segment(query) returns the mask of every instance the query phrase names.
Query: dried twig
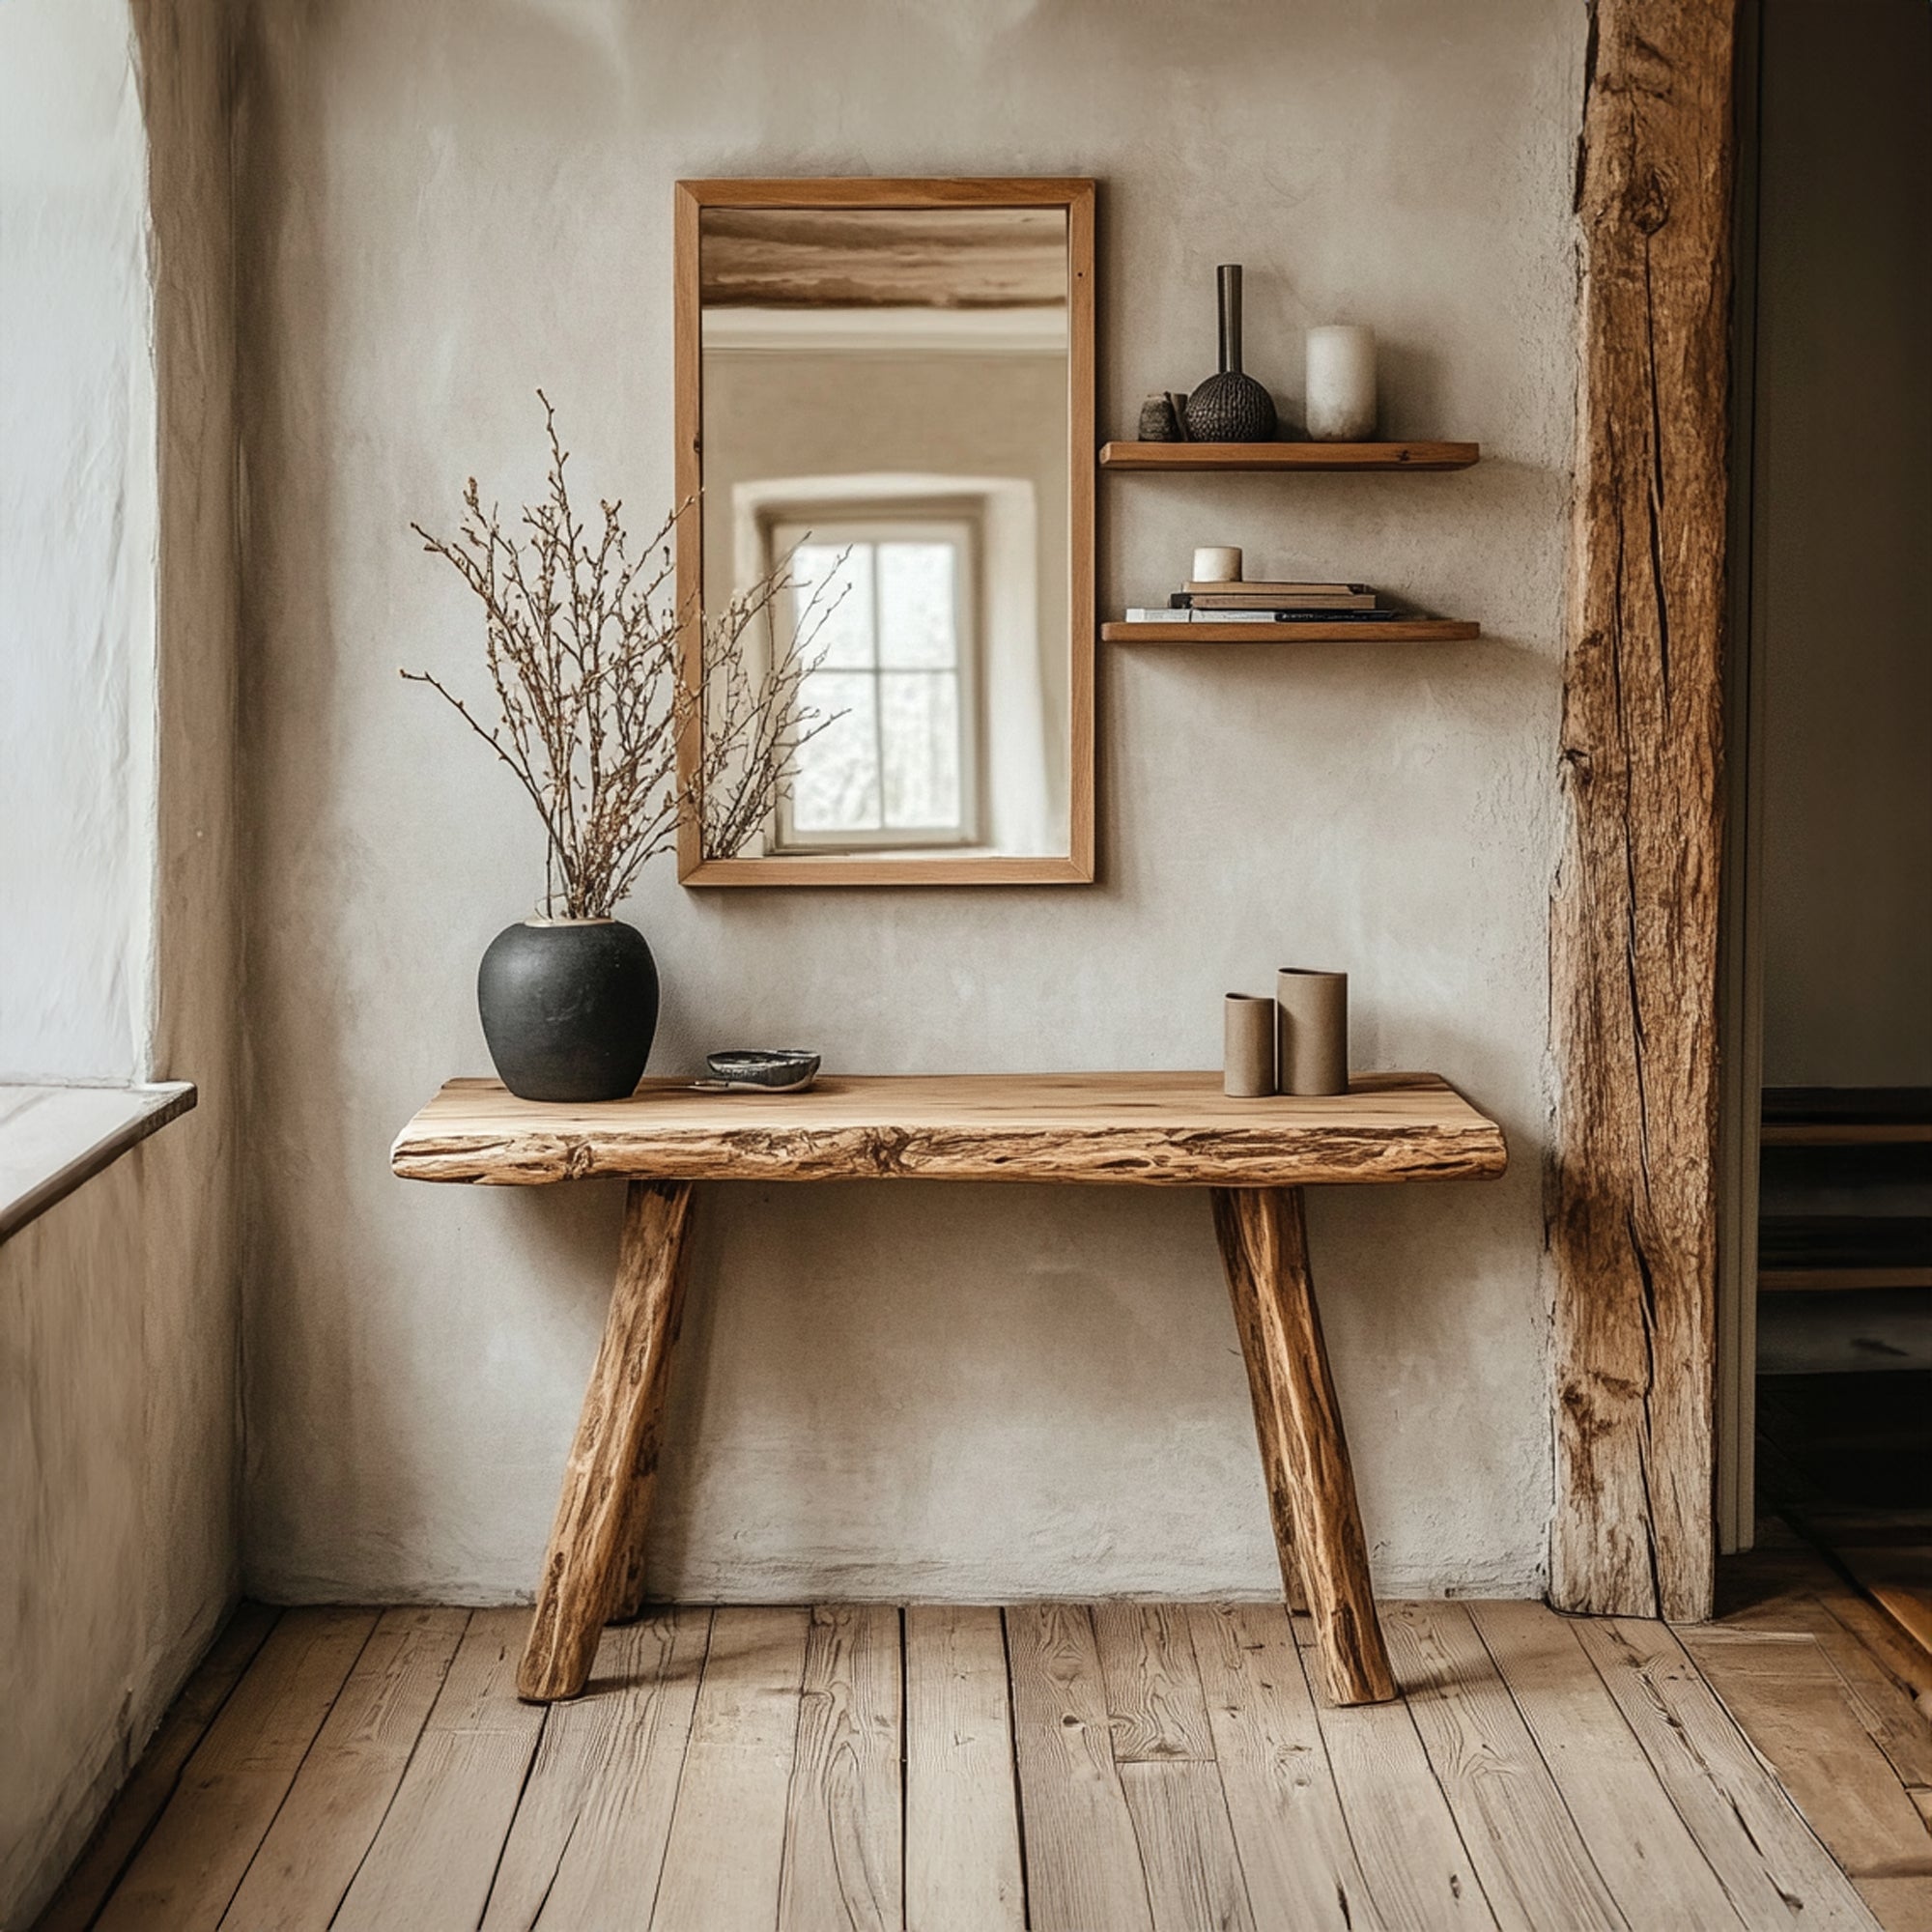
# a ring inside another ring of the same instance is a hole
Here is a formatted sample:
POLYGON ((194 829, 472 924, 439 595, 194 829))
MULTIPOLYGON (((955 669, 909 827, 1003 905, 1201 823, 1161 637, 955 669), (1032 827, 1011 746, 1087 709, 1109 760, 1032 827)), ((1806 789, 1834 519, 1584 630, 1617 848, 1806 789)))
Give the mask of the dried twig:
POLYGON ((668 590, 672 575, 669 537, 690 503, 671 513, 634 558, 615 501, 601 501, 595 532, 573 509, 554 410, 541 391, 550 454, 547 499, 522 510, 523 541, 504 531, 496 506, 485 512, 474 478, 467 483, 458 533, 444 539, 412 523, 427 551, 451 564, 484 607, 486 658, 499 717, 492 726, 429 672, 401 672, 437 692, 515 774, 535 806, 546 830, 546 913, 576 918, 608 917, 650 860, 674 845, 681 823, 700 824, 707 857, 731 856, 770 823, 801 746, 833 721, 803 704, 811 642, 830 609, 815 586, 787 644, 774 642, 763 669, 753 669, 752 645, 769 628, 779 594, 794 588, 789 558, 713 616, 700 616, 702 687, 695 691, 679 671, 680 615, 668 590), (678 746, 695 726, 696 767, 679 776, 678 746))

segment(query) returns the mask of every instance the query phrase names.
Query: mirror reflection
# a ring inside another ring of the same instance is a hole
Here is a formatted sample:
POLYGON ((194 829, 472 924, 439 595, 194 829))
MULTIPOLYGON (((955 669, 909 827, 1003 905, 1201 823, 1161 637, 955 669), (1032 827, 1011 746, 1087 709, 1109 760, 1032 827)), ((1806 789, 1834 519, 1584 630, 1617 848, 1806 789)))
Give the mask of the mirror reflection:
POLYGON ((1069 288, 1066 211, 1062 207, 898 209, 704 207, 698 225, 702 582, 708 609, 783 567, 788 585, 770 605, 762 650, 782 652, 796 634, 807 642, 801 703, 817 716, 784 798, 732 858, 1064 856, 1069 851, 1069 288))

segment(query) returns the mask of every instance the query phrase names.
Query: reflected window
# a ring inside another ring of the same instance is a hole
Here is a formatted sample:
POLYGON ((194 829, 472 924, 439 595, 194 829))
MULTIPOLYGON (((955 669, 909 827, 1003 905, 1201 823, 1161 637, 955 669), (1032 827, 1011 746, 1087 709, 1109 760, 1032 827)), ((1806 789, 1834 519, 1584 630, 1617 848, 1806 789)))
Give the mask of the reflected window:
POLYGON ((977 841, 977 712, 979 645, 975 611, 978 531, 968 520, 895 516, 889 521, 845 521, 773 527, 773 550, 790 555, 790 621, 800 626, 814 666, 803 684, 803 702, 832 723, 804 744, 778 816, 779 850, 917 848, 977 841))

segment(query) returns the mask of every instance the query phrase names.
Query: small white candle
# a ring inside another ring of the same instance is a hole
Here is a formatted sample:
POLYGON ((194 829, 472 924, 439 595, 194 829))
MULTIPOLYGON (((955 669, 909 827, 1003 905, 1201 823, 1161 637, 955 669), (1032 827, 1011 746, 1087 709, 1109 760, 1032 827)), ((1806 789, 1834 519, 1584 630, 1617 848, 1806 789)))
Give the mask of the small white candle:
POLYGON ((1373 437, 1377 422, 1376 355, 1374 332, 1366 327, 1340 325, 1309 328, 1306 340, 1305 412, 1308 435, 1316 441, 1362 440, 1373 437))
POLYGON ((1238 582, 1242 576, 1243 559, 1241 548, 1227 546, 1196 547, 1193 553, 1192 576, 1194 581, 1238 582))

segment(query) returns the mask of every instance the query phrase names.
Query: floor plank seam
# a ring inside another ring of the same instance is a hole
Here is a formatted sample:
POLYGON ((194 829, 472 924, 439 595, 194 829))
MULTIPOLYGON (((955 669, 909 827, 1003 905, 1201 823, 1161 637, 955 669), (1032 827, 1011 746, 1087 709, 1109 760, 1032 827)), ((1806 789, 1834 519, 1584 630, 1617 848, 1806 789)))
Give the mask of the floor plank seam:
POLYGON ((1012 1648, 1008 1607, 1002 1605, 999 1610, 1002 1643, 1006 1665, 1009 1757, 1013 1793, 1015 1825, 1018 1841, 1020 1896, 1022 1925, 1030 1932, 1034 1927, 1024 1795, 1019 1767, 1018 1731, 1018 1703, 1012 1665, 1012 1648))
POLYGON ((289 1801, 303 1769, 307 1764, 338 1700, 381 1626, 380 1613, 372 1618, 369 1629, 335 1691, 320 1714, 315 1728, 295 1766, 280 1797, 266 1822, 260 1838, 238 1873, 234 1884, 213 1921, 217 1928, 226 1918, 289 1801))
MULTIPOLYGON (((1478 1641, 1490 1659, 1497 1678, 1518 1716, 1580 1847, 1608 1897, 1628 1926, 1630 1919, 1585 1832, 1554 1763, 1496 1652, 1484 1632, 1479 1618, 1467 1618, 1478 1641)), ((1641 1751, 1641 1742, 1613 1698, 1608 1701, 1634 1745, 1641 1751)), ((1706 1853, 1693 1834, 1686 1834, 1715 1880, 1719 1877, 1706 1853)), ((1646 1928, 1633 1926, 1630 1932, 1646 1932, 1646 1928)), ((1739 1913, 1740 1925, 1747 1923, 1739 1913)))
MULTIPOLYGON (((188 1764, 246 1677, 263 1646, 282 1619, 283 1609, 272 1606, 272 1614, 236 1670, 232 1682, 201 1724, 146 1823, 142 1826, 83 1921, 83 1932, 92 1932, 179 1793, 188 1764)), ((165 1710, 142 1750, 128 1765, 105 1811, 36 1923, 37 1928, 50 1921, 64 1900, 69 1886, 83 1868, 90 1852, 109 1830, 120 1803, 139 1772, 144 1754, 158 1741, 168 1714, 165 1710)), ((239 1602, 175 1696, 177 1701, 186 1694, 197 1673, 245 1605, 239 1602)))
MULTIPOLYGON (((542 1708, 537 1729, 525 1763, 515 1804, 512 1807, 492 1866, 491 1877, 478 1913, 477 1925, 481 1926, 488 1916, 490 1901, 496 1890, 518 1817, 528 1792, 554 1706, 547 1703, 542 1708)), ((566 1833, 565 1852, 576 1823, 574 1817, 570 1833, 566 1833)), ((556 1870, 561 1870, 562 1857, 560 1853, 556 1870)), ((553 1872, 551 1886, 554 1885, 556 1873, 553 1872)))
POLYGON ((899 1865, 898 1876, 898 1925, 905 1928, 908 1918, 908 1852, 911 1822, 909 1812, 910 1739, 909 1674, 907 1606, 902 1603, 895 1606, 898 1631, 898 1699, 899 1717, 898 1739, 899 1865))
MULTIPOLYGON (((342 1891, 331 1908, 326 1924, 330 1928, 334 1925, 376 1845, 403 1788, 428 1727, 430 1719, 463 1640, 469 1630, 471 1616, 466 1615, 462 1629, 456 1633, 456 1640, 450 1645, 448 1657, 444 1660, 438 1678, 437 1694, 430 1699, 425 1709, 423 1720, 411 1744, 410 1747, 382 1814, 342 1891)), ((295 1782, 291 1779, 291 1790, 295 1782)))
POLYGON ((684 1774, 698 1703, 710 1663, 712 1645, 717 1630, 718 1605, 706 1606, 704 1652, 698 1662, 697 1682, 694 1688, 691 1713, 686 1724, 685 1750, 680 1753, 677 1785, 664 1835, 664 1854, 660 1857, 657 1881, 653 1888, 649 1913, 642 1922, 646 1927, 655 1925, 670 1846, 674 1840, 678 1810, 684 1792, 684 1774))
MULTIPOLYGON (((1478 1862, 1472 1855, 1463 1829, 1410 1708, 1408 1690, 1398 1682, 1398 1703, 1414 1736, 1416 1747, 1441 1799, 1443 1810, 1458 1844, 1470 1880, 1493 1926, 1501 1922, 1482 1879, 1478 1862)), ((1328 1700, 1326 1690, 1307 1669, 1307 1649, 1297 1638, 1296 1654, 1309 1689, 1325 1755, 1334 1761, 1330 1738, 1330 1719, 1337 1708, 1328 1700)), ((1343 1825, 1375 1911, 1384 1921, 1395 1922, 1402 1915, 1390 1913, 1378 1893, 1370 1862, 1364 1861, 1346 1804, 1342 1808, 1343 1825)))

